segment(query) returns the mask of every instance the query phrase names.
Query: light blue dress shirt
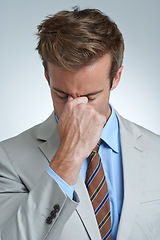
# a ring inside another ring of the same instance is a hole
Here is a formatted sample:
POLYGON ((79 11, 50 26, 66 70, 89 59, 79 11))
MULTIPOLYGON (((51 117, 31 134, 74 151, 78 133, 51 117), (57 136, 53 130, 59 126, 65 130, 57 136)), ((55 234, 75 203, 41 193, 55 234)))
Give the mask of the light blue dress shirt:
MULTIPOLYGON (((110 105, 112 111, 110 116, 106 124, 103 129, 101 136, 102 141, 99 150, 99 154, 101 158, 104 171, 107 183, 109 195, 111 214, 112 239, 115 240, 116 238, 121 211, 122 207, 123 199, 123 173, 122 164, 121 149, 120 136, 119 125, 118 120, 113 107, 110 105)), ((46 171, 50 174, 50 176, 54 178, 65 193, 71 198, 73 198, 73 193, 75 186, 70 186, 62 179, 49 167, 46 171)), ((87 168, 88 164, 88 159, 86 159, 83 164, 81 169, 81 173, 83 178, 85 182, 87 168)))

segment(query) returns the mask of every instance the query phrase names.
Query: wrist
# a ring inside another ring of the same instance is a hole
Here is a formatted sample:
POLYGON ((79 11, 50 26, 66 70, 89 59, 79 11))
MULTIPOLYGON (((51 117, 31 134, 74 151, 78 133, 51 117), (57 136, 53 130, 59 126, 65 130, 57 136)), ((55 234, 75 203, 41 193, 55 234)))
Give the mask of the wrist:
POLYGON ((73 194, 75 187, 75 185, 71 185, 67 184, 60 176, 58 176, 50 167, 49 165, 46 171, 58 184, 63 191, 72 199, 73 199, 73 194))
POLYGON ((74 152, 71 152, 67 150, 61 149, 61 147, 60 147, 57 152, 55 156, 53 158, 50 164, 50 166, 55 173, 67 183, 67 184, 71 186, 75 184, 77 180, 81 167, 85 158, 82 160, 79 155, 74 154, 74 152))

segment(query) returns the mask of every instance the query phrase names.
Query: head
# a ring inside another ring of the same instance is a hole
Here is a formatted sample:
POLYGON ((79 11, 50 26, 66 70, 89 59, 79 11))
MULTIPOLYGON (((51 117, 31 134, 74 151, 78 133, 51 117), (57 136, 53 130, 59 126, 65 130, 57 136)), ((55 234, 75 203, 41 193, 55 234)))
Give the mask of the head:
POLYGON ((121 75, 124 47, 123 37, 116 24, 107 16, 98 10, 96 9, 87 9, 79 11, 77 8, 72 11, 62 11, 52 16, 47 17, 38 28, 38 32, 37 34, 39 39, 37 49, 42 59, 45 70, 45 75, 50 85, 53 102, 56 114, 60 117, 68 97, 69 96, 76 97, 87 96, 90 104, 94 106, 97 111, 107 116, 108 114, 108 105, 110 90, 117 86, 121 75))
POLYGON ((122 66, 124 47, 124 43, 122 35, 116 24, 107 16, 99 10, 95 9, 89 9, 79 10, 76 8, 72 11, 61 11, 56 14, 52 16, 47 17, 38 28, 38 32, 37 34, 39 39, 37 49, 42 59, 44 67, 48 75, 48 62, 54 64, 67 70, 71 70, 75 71, 96 61, 101 57, 106 54, 110 54, 111 58, 110 83, 110 88, 112 87, 112 83, 115 76, 118 70, 122 66))

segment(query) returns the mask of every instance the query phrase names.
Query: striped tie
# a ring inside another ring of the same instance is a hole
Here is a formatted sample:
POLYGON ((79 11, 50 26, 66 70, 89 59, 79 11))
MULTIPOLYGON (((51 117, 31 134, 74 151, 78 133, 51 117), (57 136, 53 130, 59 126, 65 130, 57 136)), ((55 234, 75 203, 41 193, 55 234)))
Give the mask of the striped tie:
POLYGON ((111 216, 109 200, 109 195, 104 173, 103 168, 101 161, 101 159, 98 153, 98 152, 100 144, 99 142, 92 152, 89 157, 89 162, 87 172, 86 181, 86 185, 95 213, 100 232, 102 239, 103 240, 107 240, 105 239, 111 240, 111 216))

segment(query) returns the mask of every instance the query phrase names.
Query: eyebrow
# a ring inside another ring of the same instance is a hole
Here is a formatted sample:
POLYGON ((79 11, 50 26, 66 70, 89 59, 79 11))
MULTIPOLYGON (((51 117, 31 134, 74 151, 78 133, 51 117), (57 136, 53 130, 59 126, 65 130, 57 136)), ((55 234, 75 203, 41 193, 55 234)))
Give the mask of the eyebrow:
MULTIPOLYGON (((88 96, 95 95, 102 92, 104 90, 99 90, 101 91, 98 91, 86 94, 81 96, 81 97, 88 96)), ((53 87, 54 90, 60 93, 67 95, 69 95, 69 94, 61 90, 57 89, 53 87)))

